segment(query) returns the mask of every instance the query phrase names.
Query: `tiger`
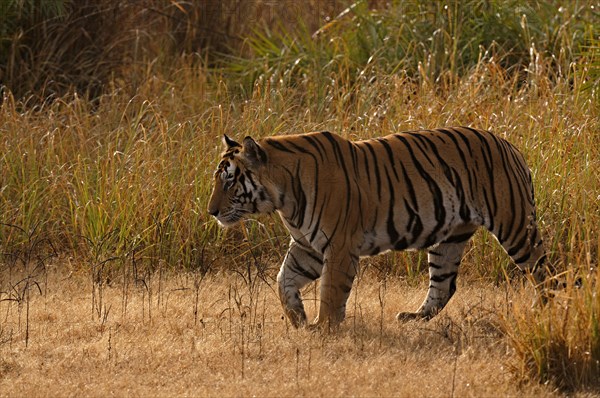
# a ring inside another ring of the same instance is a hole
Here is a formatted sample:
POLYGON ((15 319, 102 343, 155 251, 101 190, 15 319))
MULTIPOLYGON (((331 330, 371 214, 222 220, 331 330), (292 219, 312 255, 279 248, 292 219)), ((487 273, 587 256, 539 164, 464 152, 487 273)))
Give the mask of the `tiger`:
POLYGON ((426 297, 416 312, 400 312, 396 317, 399 321, 430 320, 443 309, 456 291, 457 274, 466 244, 479 227, 485 227, 497 240, 516 265, 537 286, 541 286, 546 277, 544 244, 536 221, 536 211, 531 173, 521 152, 506 140, 490 132, 469 127, 454 127, 429 130, 406 131, 372 139, 353 141, 327 131, 268 137, 256 140, 247 135, 240 144, 224 134, 223 141, 224 150, 214 176, 214 188, 206 210, 224 227, 232 226, 249 215, 277 212, 292 238, 277 276, 278 293, 286 317, 294 327, 331 327, 339 325, 345 318, 346 306, 357 271, 359 259, 392 250, 426 250, 429 270, 429 286, 426 297), (318 315, 312 324, 308 324, 300 289, 319 278, 320 282, 318 315))

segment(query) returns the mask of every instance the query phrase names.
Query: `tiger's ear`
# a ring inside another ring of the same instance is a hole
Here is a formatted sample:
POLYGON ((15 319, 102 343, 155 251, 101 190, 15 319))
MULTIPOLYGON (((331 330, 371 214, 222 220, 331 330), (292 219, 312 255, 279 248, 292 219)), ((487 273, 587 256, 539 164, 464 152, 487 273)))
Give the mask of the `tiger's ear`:
POLYGON ((237 142, 230 138, 226 135, 224 133, 223 137, 222 142, 225 149, 227 150, 234 147, 241 147, 241 145, 237 142))
POLYGON ((250 164, 251 166, 256 167, 263 165, 267 162, 267 155, 263 148, 252 138, 248 136, 246 136, 243 141, 244 156, 250 164))

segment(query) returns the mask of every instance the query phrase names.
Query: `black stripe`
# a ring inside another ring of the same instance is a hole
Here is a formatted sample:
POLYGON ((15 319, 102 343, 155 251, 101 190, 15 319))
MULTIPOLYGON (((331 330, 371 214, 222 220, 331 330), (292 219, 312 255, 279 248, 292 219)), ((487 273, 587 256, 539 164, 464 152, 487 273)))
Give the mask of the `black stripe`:
POLYGON ((394 220, 394 212, 393 212, 395 205, 395 195, 394 190, 390 176, 386 167, 386 175, 388 183, 388 187, 390 196, 390 199, 388 207, 387 228, 390 243, 395 244, 399 238, 399 234, 395 227, 394 220))
MULTIPOLYGON (((314 163, 314 182, 313 204, 314 204, 317 203, 318 198, 319 182, 319 162, 316 156, 310 151, 292 142, 288 142, 292 147, 299 152, 309 155, 312 159, 314 163)), ((306 200, 306 196, 303 189, 302 190, 300 175, 297 166, 296 174, 296 178, 291 180, 295 182, 294 187, 299 184, 301 196, 305 201, 299 206, 303 209, 302 212, 302 217, 298 226, 299 227, 303 226, 304 221, 304 217, 307 205, 306 200)), ((311 225, 314 219, 315 209, 314 205, 312 207, 311 219, 310 217, 309 225, 311 225)), ((296 186, 295 192, 299 192, 298 191, 296 186)), ((319 151, 318 147, 315 148, 319 151)), ((315 143, 311 143, 312 146, 315 143)))
POLYGON ((315 224, 312 228, 312 232, 309 240, 312 244, 320 229, 320 225, 322 216, 323 215, 323 211, 329 200, 329 196, 327 196, 322 202, 317 219, 315 224))
POLYGON ((396 242, 394 245, 394 250, 401 251, 402 251, 408 248, 408 242, 406 238, 407 237, 404 237, 396 242))
POLYGON ((420 217, 418 212, 414 211, 404 198, 405 209, 408 214, 408 221, 406 230, 412 232, 412 243, 416 242, 419 237, 423 231, 423 225, 420 217))
POLYGON ((318 162, 315 157, 315 166, 314 173, 315 171, 314 180, 315 181, 314 188, 314 192, 313 197, 311 217, 310 216, 309 227, 313 222, 316 209, 316 204, 318 200, 319 187, 320 183, 319 178, 319 162, 318 162))
POLYGON ((306 154, 309 154, 316 162, 316 157, 310 151, 303 147, 298 145, 291 141, 286 141, 286 143, 293 147, 296 151, 306 154))
POLYGON ((506 241, 506 238, 503 237, 503 227, 504 227, 501 223, 498 227, 498 231, 494 233, 497 237, 499 242, 503 245, 506 241))
POLYGON ((447 130, 440 129, 436 129, 432 131, 432 136, 436 138, 441 141, 444 145, 447 145, 448 143, 445 139, 447 130))
POLYGON ((524 254, 524 255, 517 259, 514 259, 514 261, 516 264, 520 264, 526 262, 530 257, 531 253, 529 251, 524 254))
POLYGON ((432 168, 436 168, 437 167, 437 163, 433 162, 431 158, 430 157, 430 152, 427 147, 426 143, 424 141, 424 136, 421 134, 414 134, 410 136, 413 140, 411 142, 415 147, 417 149, 421 152, 422 156, 424 157, 432 168))
POLYGON ((343 284, 339 286, 339 289, 346 295, 350 293, 352 286, 352 285, 343 284))
MULTIPOLYGON (((363 221, 365 217, 362 216, 363 204, 363 202, 362 191, 358 185, 359 184, 355 179, 355 183, 356 189, 355 191, 357 195, 357 202, 358 207, 357 208, 359 212, 359 215, 355 229, 356 228, 363 228, 363 221)), ((351 232, 356 232, 356 230, 355 230, 351 232)))
POLYGON ((378 160, 374 150, 370 142, 364 142, 362 143, 366 146, 370 153, 373 160, 375 173, 378 198, 381 199, 381 192, 382 186, 381 181, 381 177, 380 173, 378 160))
POLYGON ((318 153, 322 161, 324 161, 325 160, 324 149, 321 149, 321 147, 318 142, 314 137, 307 135, 302 135, 301 138, 307 141, 318 153))
POLYGON ((315 270, 311 268, 310 270, 302 267, 300 263, 297 259, 291 252, 287 254, 292 258, 293 262, 292 264, 287 264, 288 268, 293 272, 306 278, 310 280, 316 280, 320 276, 315 270))
POLYGON ((442 242, 440 243, 460 243, 464 242, 468 240, 472 237, 474 233, 472 232, 468 232, 470 233, 459 234, 451 236, 447 238, 442 242))
POLYGON ((519 150, 507 141, 500 138, 504 145, 506 149, 507 154, 511 156, 512 162, 512 170, 518 174, 519 179, 523 187, 528 187, 532 185, 531 174, 523 156, 519 150))
POLYGON ((439 283, 443 282, 449 278, 454 277, 456 277, 457 273, 458 272, 449 272, 449 273, 437 275, 433 275, 430 277, 430 281, 434 282, 439 283))
POLYGON ((351 200, 351 195, 349 175, 345 160, 339 144, 330 132, 322 132, 323 136, 329 141, 334 151, 337 160, 339 165, 341 165, 345 179, 346 185, 346 201, 345 205, 349 207, 351 200))
MULTIPOLYGON (((323 247, 321 252, 325 253, 326 249, 331 245, 331 243, 333 240, 337 231, 342 217, 338 217, 336 224, 330 236, 327 236, 327 241, 323 247)), ((344 217, 343 217, 344 219, 346 218, 344 217)))
POLYGON ((449 296, 448 298, 452 297, 456 291, 456 282, 457 274, 455 273, 450 282, 449 291, 449 296))
POLYGON ((477 165, 473 164, 474 157, 472 148, 469 139, 458 129, 454 128, 448 130, 459 137, 468 150, 471 163, 470 165, 466 165, 465 173, 467 173, 469 177, 470 190, 471 196, 471 200, 475 201, 475 191, 478 186, 477 172, 478 170, 477 165))
MULTIPOLYGON (((485 137, 484 137, 482 132, 468 127, 463 127, 466 129, 474 133, 474 134, 480 141, 482 145, 481 150, 488 175, 489 181, 489 185, 493 188, 491 193, 492 197, 492 208, 493 212, 490 216, 491 220, 495 216, 498 210, 498 206, 496 194, 494 187, 493 162, 493 155, 489 143, 485 137)), ((488 132, 487 135, 492 137, 492 134, 488 132)))
POLYGON ((355 175, 358 176, 359 174, 358 164, 356 150, 355 146, 351 141, 347 141, 348 143, 348 147, 351 157, 353 167, 355 175))
POLYGON ((471 199, 474 200, 474 193, 472 177, 470 171, 473 167, 473 165, 468 163, 464 152, 460 146, 458 141, 453 133, 457 132, 453 130, 440 129, 440 131, 446 134, 453 142, 458 152, 460 158, 463 164, 464 170, 468 178, 469 191, 471 195, 471 199))
MULTIPOLYGON (((503 169, 506 177, 509 190, 509 207, 513 212, 513 219, 511 219, 511 227, 515 234, 524 228, 526 215, 524 213, 524 209, 522 206, 516 207, 516 198, 513 186, 515 182, 514 175, 511 179, 511 174, 506 154, 500 142, 496 139, 497 147, 498 151, 500 154, 503 169), (517 215, 517 210, 519 210, 519 224, 515 226, 514 219, 517 215)), ((519 194, 521 203, 524 202, 523 194, 519 188, 519 194)), ((503 240, 512 240, 510 233, 503 240)), ((503 239, 499 232, 499 241, 503 239)))
POLYGON ((369 159, 365 150, 363 146, 357 146, 359 145, 355 146, 360 150, 363 156, 363 158, 365 169, 366 174, 369 187, 371 186, 371 177, 369 163, 369 159))
POLYGON ((266 138, 265 142, 273 147, 278 150, 289 153, 295 153, 295 152, 287 148, 281 143, 270 138, 266 138))
POLYGON ((321 265, 323 264, 323 259, 321 258, 311 251, 307 250, 305 250, 305 252, 310 258, 316 262, 321 265))
POLYGON ((515 244, 507 253, 512 257, 518 253, 518 252, 524 248, 527 241, 528 237, 527 231, 520 240, 520 241, 515 244))
POLYGON ((493 213, 492 214, 493 211, 491 207, 487 193, 488 189, 482 187, 484 200, 485 201, 486 209, 488 216, 488 220, 489 224, 485 226, 491 231, 493 231, 495 227, 495 223, 493 213))
POLYGON ((460 203, 459 214, 462 220, 466 222, 471 220, 470 209, 466 201, 466 196, 461 179, 458 172, 455 168, 451 168, 453 176, 455 190, 460 203))
POLYGON ((446 212, 443 202, 443 195, 436 181, 424 169, 414 155, 406 138, 400 135, 394 136, 403 143, 407 149, 409 154, 416 169, 426 182, 432 197, 435 215, 435 217, 437 224, 426 239, 426 240, 422 247, 427 247, 437 242, 436 234, 438 233, 445 224, 446 212))
POLYGON ((440 154, 438 150, 436 145, 427 137, 423 136, 418 136, 419 139, 427 142, 431 150, 437 159, 437 164, 441 165, 445 176, 449 182, 453 182, 452 174, 449 166, 440 154))
POLYGON ((306 195, 302 186, 302 183, 300 175, 300 162, 298 161, 296 165, 296 173, 295 178, 292 179, 292 188, 294 192, 294 196, 296 200, 297 207, 293 213, 292 218, 296 220, 297 228, 301 228, 304 222, 304 218, 306 210, 307 204, 306 195))
POLYGON ((389 162, 394 173, 394 176, 398 182, 399 178, 397 172, 396 173, 395 159, 390 145, 385 138, 379 138, 375 141, 380 143, 384 148, 388 156, 389 162))
POLYGON ((416 195, 413 182, 412 181, 409 177, 404 166, 404 165, 401 164, 401 168, 403 176, 403 182, 405 186, 408 191, 411 201, 411 205, 414 210, 418 213, 419 211, 418 201, 416 195))
POLYGON ((461 131, 455 128, 448 130, 459 136, 467 148, 471 159, 474 157, 473 152, 470 141, 465 134, 461 131))

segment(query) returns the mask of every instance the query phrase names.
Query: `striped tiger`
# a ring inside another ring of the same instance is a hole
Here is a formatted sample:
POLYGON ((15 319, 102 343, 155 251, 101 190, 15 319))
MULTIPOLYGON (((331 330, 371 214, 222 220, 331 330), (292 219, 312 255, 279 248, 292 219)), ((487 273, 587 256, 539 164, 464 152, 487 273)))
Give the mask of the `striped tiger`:
POLYGON ((429 287, 425 300, 416 312, 404 312, 397 315, 398 320, 430 319, 443 309, 456 290, 456 277, 465 246, 478 227, 483 226, 493 234, 518 267, 540 285, 545 279, 543 243, 537 224, 531 173, 522 155, 511 143, 488 132, 467 127, 459 127, 397 133, 385 137, 353 142, 330 132, 270 137, 256 140, 246 136, 241 144, 225 136, 222 158, 214 175, 215 185, 207 210, 224 226, 231 226, 248 214, 278 212, 292 239, 277 277, 279 295, 286 315, 294 327, 306 325, 307 321, 300 290, 309 283, 321 277, 319 314, 313 326, 337 326, 344 319, 346 305, 361 256, 371 256, 390 250, 426 249, 428 253, 429 287))

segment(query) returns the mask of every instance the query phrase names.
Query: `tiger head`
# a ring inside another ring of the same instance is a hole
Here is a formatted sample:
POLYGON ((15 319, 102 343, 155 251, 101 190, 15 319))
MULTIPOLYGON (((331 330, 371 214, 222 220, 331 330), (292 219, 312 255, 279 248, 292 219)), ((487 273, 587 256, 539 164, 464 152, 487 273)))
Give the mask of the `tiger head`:
POLYGON ((241 144, 224 135, 223 142, 225 149, 217 169, 214 174, 214 188, 208 206, 208 213, 215 217, 221 225, 227 227, 235 224, 246 215, 258 213, 269 213, 275 210, 275 206, 262 181, 261 174, 267 163, 267 155, 260 145, 250 137, 246 137, 241 144))

